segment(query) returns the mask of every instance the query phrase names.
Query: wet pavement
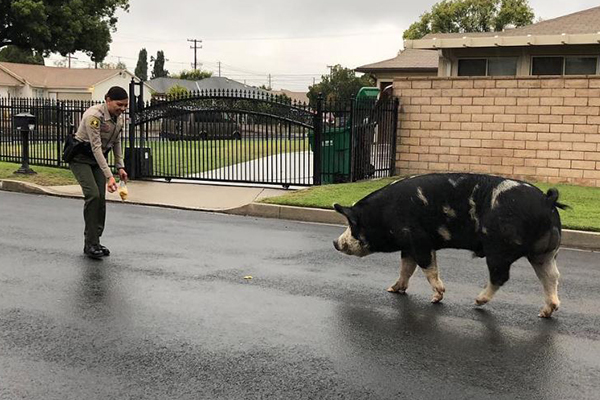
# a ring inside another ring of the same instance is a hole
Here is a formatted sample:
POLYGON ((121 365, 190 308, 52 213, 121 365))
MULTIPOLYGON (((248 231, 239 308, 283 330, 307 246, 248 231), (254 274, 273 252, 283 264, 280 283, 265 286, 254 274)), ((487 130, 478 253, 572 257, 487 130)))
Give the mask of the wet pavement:
POLYGON ((563 250, 559 256, 562 307, 552 320, 539 320, 536 315, 542 304, 541 285, 525 261, 515 263, 510 280, 491 303, 480 309, 473 306, 474 298, 488 279, 483 262, 461 251, 441 251, 438 260, 447 291, 443 304, 429 304, 430 289, 422 273, 417 271, 406 296, 390 294, 384 290, 397 279, 398 254, 378 254, 360 260, 335 252, 330 242, 343 231, 342 227, 109 203, 107 228, 103 241, 114 253, 100 262, 82 257, 82 204, 80 200, 0 192, 0 399, 322 399, 337 398, 360 399, 399 398, 422 399, 595 399, 600 388, 600 253, 563 250))

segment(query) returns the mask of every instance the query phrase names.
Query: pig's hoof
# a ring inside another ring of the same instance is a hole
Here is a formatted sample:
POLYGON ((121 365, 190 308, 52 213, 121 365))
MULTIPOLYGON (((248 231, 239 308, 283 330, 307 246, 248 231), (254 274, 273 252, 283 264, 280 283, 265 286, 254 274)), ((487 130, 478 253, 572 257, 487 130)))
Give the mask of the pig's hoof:
POLYGON ((488 303, 490 300, 489 298, 482 296, 478 296, 475 301, 476 305, 478 306, 482 306, 488 303))
POLYGON ((437 293, 435 294, 434 294, 430 302, 435 304, 440 302, 443 298, 443 293, 437 293))
POLYGON ((548 304, 543 307, 538 315, 541 318, 551 318, 552 315, 554 311, 558 310, 560 304, 554 303, 550 304, 548 304))
POLYGON ((491 299, 491 298, 486 290, 483 290, 483 291, 479 293, 475 300, 476 305, 481 306, 488 303, 491 299))
POLYGON ((396 288, 393 286, 387 289, 388 292, 392 293, 405 294, 406 292, 406 288, 396 288))

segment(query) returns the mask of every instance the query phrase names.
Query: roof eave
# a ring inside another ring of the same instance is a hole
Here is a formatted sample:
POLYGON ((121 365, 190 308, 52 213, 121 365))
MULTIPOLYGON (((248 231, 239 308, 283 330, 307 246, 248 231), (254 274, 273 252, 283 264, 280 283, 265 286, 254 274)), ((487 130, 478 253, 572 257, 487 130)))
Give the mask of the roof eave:
POLYGON ((600 32, 595 33, 583 34, 572 34, 540 35, 508 36, 496 35, 489 37, 472 37, 464 36, 460 38, 439 38, 412 40, 407 40, 403 43, 405 48, 420 49, 466 48, 503 47, 541 46, 554 45, 579 45, 600 44, 600 32))
POLYGON ((438 67, 404 67, 406 68, 400 67, 389 67, 387 68, 356 68, 355 71, 363 73, 378 72, 433 72, 438 70, 438 67))

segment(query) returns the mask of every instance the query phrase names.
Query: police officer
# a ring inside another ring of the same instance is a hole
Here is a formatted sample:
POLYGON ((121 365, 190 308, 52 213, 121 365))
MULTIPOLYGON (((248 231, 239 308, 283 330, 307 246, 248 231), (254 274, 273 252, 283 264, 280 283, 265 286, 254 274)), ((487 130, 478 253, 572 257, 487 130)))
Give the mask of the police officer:
POLYGON ((128 94, 122 87, 114 86, 109 89, 105 96, 105 102, 91 107, 85 111, 75 136, 76 143, 79 150, 70 163, 70 168, 81 187, 84 195, 85 242, 84 247, 84 254, 91 258, 97 259, 110 255, 109 249, 99 243, 104 229, 106 212, 105 191, 114 192, 118 189, 114 176, 107 162, 108 154, 112 148, 116 168, 121 180, 127 181, 127 174, 124 168, 121 144, 121 136, 124 124, 124 113, 128 105, 128 94))

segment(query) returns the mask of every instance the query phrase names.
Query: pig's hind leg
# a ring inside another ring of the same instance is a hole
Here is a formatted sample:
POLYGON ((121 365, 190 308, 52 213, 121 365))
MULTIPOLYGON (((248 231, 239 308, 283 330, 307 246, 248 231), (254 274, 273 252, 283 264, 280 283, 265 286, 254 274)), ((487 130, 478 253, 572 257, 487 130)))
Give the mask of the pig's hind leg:
POLYGON ((414 274, 417 264, 413 257, 409 255, 403 253, 401 257, 400 275, 397 281, 391 286, 387 290, 388 292, 399 293, 404 294, 408 286, 410 278, 414 274))
POLYGON ((429 257, 421 257, 417 262, 422 268, 423 271, 434 292, 433 296, 431 300, 432 303, 439 303, 443 298, 445 290, 445 287, 439 276, 436 253, 435 251, 431 251, 429 257))
POLYGON ((545 295, 545 306, 540 310, 539 317, 546 318, 551 317, 553 312, 559 308, 560 304, 557 291, 558 287, 558 282, 560 275, 556 263, 556 251, 546 254, 528 258, 534 269, 537 276, 542 284, 545 295))
POLYGON ((489 302, 494 296, 501 286, 509 280, 510 272, 510 268, 512 264, 518 257, 498 252, 498 254, 489 254, 489 251, 486 256, 486 260, 489 272, 489 279, 488 283, 482 292, 477 297, 475 301, 478 306, 481 306, 489 302))

